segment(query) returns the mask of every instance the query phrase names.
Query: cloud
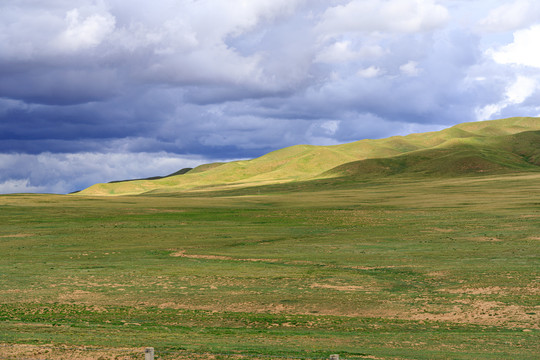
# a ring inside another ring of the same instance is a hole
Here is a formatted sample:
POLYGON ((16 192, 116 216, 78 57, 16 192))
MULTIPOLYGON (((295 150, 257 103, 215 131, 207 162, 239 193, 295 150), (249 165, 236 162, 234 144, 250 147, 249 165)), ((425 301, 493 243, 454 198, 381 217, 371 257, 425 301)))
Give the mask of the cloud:
POLYGON ((540 25, 535 25, 525 29, 514 32, 514 39, 512 43, 504 46, 497 50, 491 50, 489 52, 495 61, 501 64, 513 64, 529 66, 536 68, 540 68, 540 46, 538 46, 540 39, 540 25))
POLYGON ((343 5, 339 5, 329 8, 324 12, 322 20, 317 26, 320 32, 326 35, 338 34, 352 32, 364 32, 371 33, 375 32, 406 33, 429 31, 445 25, 449 17, 447 9, 431 0, 376 0, 370 1, 354 0, 343 5))
POLYGON ((0 193, 27 192, 43 192, 66 193, 82 189, 96 183, 127 179, 169 174, 186 167, 193 167, 211 161, 200 156, 181 156, 164 152, 152 153, 98 153, 82 152, 80 153, 44 153, 36 155, 26 154, 0 154, 0 193))
POLYGON ((15 69, 10 73, 9 66, 5 66, 0 85, 0 96, 7 98, 22 100, 28 103, 52 105, 73 105, 105 100, 114 97, 121 91, 122 81, 117 69, 107 67, 89 70, 83 69, 44 69, 39 67, 28 69, 21 73, 15 69))
POLYGON ((519 76, 515 81, 506 88, 504 99, 497 103, 489 104, 476 110, 477 118, 479 120, 485 120, 492 119, 493 116, 500 115, 502 110, 512 105, 521 104, 532 95, 538 88, 538 83, 536 79, 523 76, 519 76))
POLYGON ((0 71, 4 72, 0 96, 43 104, 74 104, 100 100, 116 96, 118 88, 157 84, 173 86, 238 86, 260 91, 275 91, 276 82, 271 79, 276 73, 261 68, 262 56, 256 51, 243 54, 228 45, 230 41, 256 29, 262 24, 290 15, 302 1, 280 0, 231 3, 227 1, 164 1, 158 6, 141 1, 126 3, 122 1, 99 1, 81 0, 74 2, 56 2, 56 7, 30 6, 24 2, 12 4, 0 16, 0 46, 4 49, 0 55, 0 71), (37 84, 29 88, 28 83, 37 84))
MULTIPOLYGON (((540 68, 540 51, 537 45, 540 38, 540 25, 534 25, 524 29, 518 30, 513 33, 513 42, 494 48, 488 49, 485 53, 486 57, 500 65, 507 66, 501 69, 512 69, 507 76, 505 76, 500 80, 505 83, 503 90, 497 101, 493 102, 477 107, 476 112, 478 120, 491 119, 498 116, 508 116, 525 115, 536 116, 540 110, 537 104, 533 103, 529 104, 528 99, 532 99, 534 94, 538 91, 540 82, 540 75, 537 69, 540 68)), ((520 6, 525 4, 522 1, 520 6)))
POLYGON ((355 113, 348 113, 340 123, 336 134, 343 138, 347 138, 351 141, 354 141, 355 135, 360 133, 365 134, 365 138, 372 139, 376 139, 388 136, 403 135, 414 133, 442 130, 445 126, 441 125, 425 124, 417 123, 406 121, 389 121, 375 115, 368 113, 359 114, 355 113))
POLYGON ((359 70, 357 74, 362 77, 365 78, 373 78, 378 76, 382 74, 382 73, 381 69, 375 66, 370 66, 370 67, 363 69, 359 70))
POLYGON ((49 190, 54 190, 48 188, 44 186, 31 186, 28 179, 14 180, 16 179, 9 179, 2 182, 0 182, 0 194, 21 193, 45 193, 49 190))
POLYGON ((331 43, 319 52, 314 60, 316 62, 331 64, 335 64, 356 61, 362 59, 377 59, 386 54, 386 52, 383 48, 377 45, 362 45, 355 49, 354 46, 350 40, 344 40, 331 43))
POLYGON ((334 63, 345 62, 357 59, 359 56, 359 54, 354 52, 350 47, 351 46, 350 41, 339 41, 332 44, 322 51, 317 57, 315 61, 327 63, 334 63))
POLYGON ((109 14, 99 15, 101 14, 95 14, 80 20, 80 12, 76 9, 67 12, 65 19, 67 26, 65 30, 59 35, 56 41, 60 51, 77 51, 82 49, 94 47, 98 45, 109 35, 114 31, 115 23, 115 18, 109 14))
POLYGON ((513 104, 518 104, 524 102, 528 97, 532 95, 537 86, 537 83, 535 79, 527 78, 529 77, 519 76, 516 80, 516 82, 509 87, 506 94, 508 101, 513 104))
POLYGON ((540 2, 533 0, 516 0, 518 1, 507 2, 498 7, 491 10, 487 16, 480 21, 480 24, 483 29, 494 32, 501 32, 523 28, 528 26, 536 22, 540 21, 540 2))
POLYGON ((416 76, 420 73, 420 69, 418 67, 418 63, 415 61, 410 61, 400 66, 399 69, 401 73, 407 76, 416 76))
MULTIPOLYGON (((333 67, 331 76, 324 82, 310 88, 298 98, 292 99, 285 105, 293 118, 305 113, 317 114, 319 118, 338 119, 344 122, 354 120, 344 120, 348 113, 371 114, 378 118, 394 121, 408 120, 415 123, 442 122, 450 123, 458 116, 464 121, 474 119, 474 112, 468 113, 479 97, 478 92, 483 93, 485 84, 468 82, 468 76, 483 54, 476 45, 477 39, 471 34, 461 31, 449 31, 436 35, 414 36, 415 40, 407 39, 405 47, 403 37, 397 37, 385 43, 390 52, 376 61, 365 60, 345 66, 333 67)), ((361 133, 350 133, 359 137, 361 133)), ((357 121, 362 121, 363 117, 359 116, 357 121)), ((284 109, 280 108, 281 113, 285 113, 284 109)))

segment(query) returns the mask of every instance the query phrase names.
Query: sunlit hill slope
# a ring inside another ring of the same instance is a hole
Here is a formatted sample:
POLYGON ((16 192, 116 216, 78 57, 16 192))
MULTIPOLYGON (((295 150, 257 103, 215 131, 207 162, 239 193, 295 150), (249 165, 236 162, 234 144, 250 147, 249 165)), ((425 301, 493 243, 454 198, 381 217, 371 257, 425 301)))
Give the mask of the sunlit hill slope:
POLYGON ((252 160, 202 165, 183 174, 150 180, 124 181, 94 185, 78 193, 89 195, 117 195, 140 194, 148 192, 199 190, 254 186, 335 177, 363 178, 377 176, 457 176, 502 173, 540 171, 540 118, 523 117, 461 124, 441 131, 393 137, 375 140, 363 140, 346 144, 331 146, 298 145, 278 150, 252 160))

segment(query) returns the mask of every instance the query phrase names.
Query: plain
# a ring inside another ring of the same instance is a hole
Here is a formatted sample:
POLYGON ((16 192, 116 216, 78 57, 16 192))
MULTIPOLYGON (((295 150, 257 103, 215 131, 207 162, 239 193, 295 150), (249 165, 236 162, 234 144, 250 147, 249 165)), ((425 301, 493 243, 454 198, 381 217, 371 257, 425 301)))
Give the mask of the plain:
POLYGON ((117 358, 141 358, 140 348, 153 345, 159 358, 263 358, 270 356, 289 358, 326 358, 334 352, 347 359, 532 359, 540 353, 538 244, 540 231, 540 175, 537 171, 520 173, 450 177, 409 175, 371 178, 341 177, 244 188, 113 197, 18 194, 0 196, 0 344, 0 358, 106 358, 109 348, 117 358))

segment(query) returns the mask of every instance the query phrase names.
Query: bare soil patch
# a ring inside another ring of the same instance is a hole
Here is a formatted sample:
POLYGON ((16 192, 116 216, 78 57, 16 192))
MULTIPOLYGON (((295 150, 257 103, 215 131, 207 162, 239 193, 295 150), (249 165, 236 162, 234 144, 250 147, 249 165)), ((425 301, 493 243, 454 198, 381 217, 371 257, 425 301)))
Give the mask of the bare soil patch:
POLYGON ((72 347, 63 346, 43 345, 11 344, 0 344, 0 359, 36 359, 59 360, 69 359, 74 360, 116 359, 119 360, 130 360, 144 357, 144 349, 140 348, 124 348, 102 349, 96 349, 82 346, 72 347))
POLYGON ((482 325, 499 326, 506 326, 518 328, 540 329, 540 306, 532 307, 527 307, 515 305, 508 305, 498 301, 468 300, 456 300, 454 306, 450 309, 442 311, 434 306, 429 306, 419 310, 414 310, 409 318, 415 320, 444 321, 459 323, 466 323, 482 325))
POLYGON ((14 234, 0 235, 0 238, 17 238, 30 237, 35 235, 36 234, 28 233, 17 233, 19 234, 14 234))
POLYGON ((174 257, 179 257, 195 259, 219 260, 239 261, 256 262, 279 262, 279 259, 252 258, 234 258, 229 256, 215 255, 208 255, 186 254, 184 249, 176 252, 169 254, 174 257))
POLYGON ((504 240, 494 237, 473 237, 475 238, 470 238, 470 240, 482 242, 501 242, 504 240))
POLYGON ((92 303, 97 300, 105 299, 103 295, 98 293, 81 290, 74 290, 74 291, 61 294, 60 293, 58 297, 58 301, 62 303, 79 303, 83 304, 92 303))
MULTIPOLYGON (((144 348, 116 348, 102 349, 87 347, 70 347, 64 346, 42 345, 10 344, 0 344, 0 359, 33 359, 64 360, 68 359, 73 360, 135 360, 144 358, 144 348)), ((160 349, 155 349, 156 358, 172 360, 219 360, 217 359, 238 360, 242 359, 257 360, 268 359, 268 357, 249 356, 245 356, 238 354, 193 353, 188 351, 160 351, 160 349)), ((367 359, 381 359, 376 357, 368 356, 367 359)), ((288 360, 284 356, 279 359, 288 360)), ((291 360, 296 358, 290 358, 291 360)))
POLYGON ((453 229, 446 229, 434 227, 429 229, 436 232, 445 233, 450 233, 456 231, 453 229))
MULTIPOLYGON (((395 268, 403 268, 404 266, 391 265, 389 266, 372 266, 340 265, 334 265, 312 262, 313 261, 297 260, 287 261, 280 259, 258 258, 236 258, 228 256, 220 255, 186 254, 186 250, 176 250, 168 249, 171 251, 175 251, 169 256, 195 259, 216 260, 236 261, 245 262, 263 262, 278 263, 290 265, 314 265, 332 268, 352 269, 363 270, 371 270, 395 268)), ((408 267, 415 267, 413 266, 405 266, 408 267)))
POLYGON ((314 283, 309 287, 314 288, 318 288, 329 289, 333 290, 350 292, 359 291, 364 291, 365 287, 361 286, 349 285, 338 285, 322 284, 314 283))

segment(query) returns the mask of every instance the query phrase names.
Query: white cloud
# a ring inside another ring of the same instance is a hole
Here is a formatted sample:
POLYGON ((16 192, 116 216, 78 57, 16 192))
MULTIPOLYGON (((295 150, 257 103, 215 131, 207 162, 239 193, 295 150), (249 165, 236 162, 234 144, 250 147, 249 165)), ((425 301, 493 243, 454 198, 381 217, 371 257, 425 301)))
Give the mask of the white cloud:
POLYGON ((57 45, 60 49, 64 49, 68 51, 75 51, 94 47, 98 45, 110 34, 114 31, 115 25, 115 17, 108 13, 102 14, 94 14, 82 19, 81 18, 79 10, 74 9, 67 12, 65 19, 67 27, 59 36, 57 40, 57 45))
POLYGON ((523 76, 519 76, 516 81, 512 85, 508 87, 506 94, 507 100, 510 104, 518 104, 524 102, 528 97, 532 95, 536 88, 537 84, 535 79, 523 76))
POLYGON ((353 0, 344 5, 340 5, 328 8, 325 12, 322 20, 318 27, 323 35, 332 35, 337 33, 356 32, 397 32, 412 33, 432 30, 445 25, 449 18, 449 14, 446 8, 430 0, 372 0, 368 1, 360 0, 353 0))
POLYGON ((337 63, 350 61, 358 58, 358 54, 354 52, 351 48, 351 41, 338 41, 325 48, 317 57, 314 62, 333 63, 337 63))
MULTIPOLYGON (((195 85, 219 85, 246 86, 253 89, 274 90, 276 86, 275 75, 264 68, 263 62, 268 56, 267 52, 274 50, 266 48, 261 51, 251 50, 245 53, 230 45, 234 39, 245 36, 263 24, 271 24, 279 19, 293 15, 294 11, 305 0, 283 0, 229 1, 225 0, 207 1, 194 1, 188 0, 180 1, 166 0, 170 8, 169 13, 162 12, 156 15, 163 23, 159 24, 142 22, 137 39, 133 40, 128 30, 121 35, 137 49, 145 50, 148 38, 139 43, 139 38, 143 39, 144 33, 154 33, 150 47, 154 50, 149 67, 139 69, 144 80, 170 84, 174 86, 195 85)), ((118 1, 118 7, 125 11, 125 3, 118 1)), ((144 19, 145 14, 137 13, 138 17, 144 19)), ((119 37, 119 43, 125 43, 123 39, 119 37)))
POLYGON ((521 30, 514 32, 514 41, 498 50, 494 50, 492 49, 488 51, 496 62, 502 64, 514 64, 540 68, 540 25, 534 25, 527 29, 521 30))
POLYGON ((326 134, 331 136, 335 134, 339 127, 340 121, 334 120, 329 120, 331 121, 326 121, 321 124, 321 128, 326 132, 326 134))
POLYGON ((416 76, 420 73, 420 69, 418 67, 418 62, 414 61, 410 61, 400 66, 399 68, 402 74, 412 77, 416 76))
MULTIPOLYGON (((139 69, 137 76, 142 76, 143 80, 171 84, 175 86, 225 84, 264 87, 268 81, 260 67, 261 55, 256 53, 243 54, 227 44, 230 40, 252 30, 265 21, 272 21, 279 17, 290 15, 300 1, 266 0, 247 2, 233 2, 222 0, 210 2, 206 1, 177 1, 167 0, 167 6, 159 6, 160 12, 149 8, 156 5, 148 3, 141 5, 132 16, 139 21, 133 20, 118 33, 116 45, 128 44, 131 52, 138 51, 151 52, 149 65, 139 69), (150 14, 144 13, 145 8, 150 14)), ((123 13, 126 9, 126 3, 118 1, 116 10, 123 13)))
POLYGON ((516 1, 508 2, 490 11, 488 15, 483 19, 480 22, 481 27, 489 31, 496 32, 501 32, 523 28, 540 20, 540 3, 536 0, 518 0, 516 1))
POLYGON ((480 108, 476 109, 476 116, 478 121, 488 120, 497 115, 504 109, 512 105, 520 104, 527 100, 536 90, 538 86, 537 80, 523 76, 518 76, 516 80, 506 88, 504 99, 498 103, 490 104, 480 108))
POLYGON ((494 115, 499 114, 502 109, 506 107, 507 106, 503 103, 500 103, 496 104, 489 104, 485 106, 478 108, 477 108, 475 112, 477 121, 480 121, 491 120, 494 115))
POLYGON ((370 67, 359 70, 357 73, 360 77, 367 78, 373 78, 378 76, 382 74, 382 70, 378 67, 374 66, 370 66, 370 67))
POLYGON ((315 58, 313 62, 317 62, 331 64, 336 64, 368 59, 375 59, 383 56, 386 52, 381 46, 374 44, 361 46, 356 49, 353 43, 349 40, 335 41, 322 49, 315 58))
POLYGON ((48 62, 51 56, 83 50, 91 49, 99 45, 114 32, 116 19, 108 10, 104 1, 41 2, 34 2, 30 4, 24 1, 18 1, 6 6, 2 6, 0 13, 0 46, 3 48, 0 57, 4 59, 41 61, 48 62))

